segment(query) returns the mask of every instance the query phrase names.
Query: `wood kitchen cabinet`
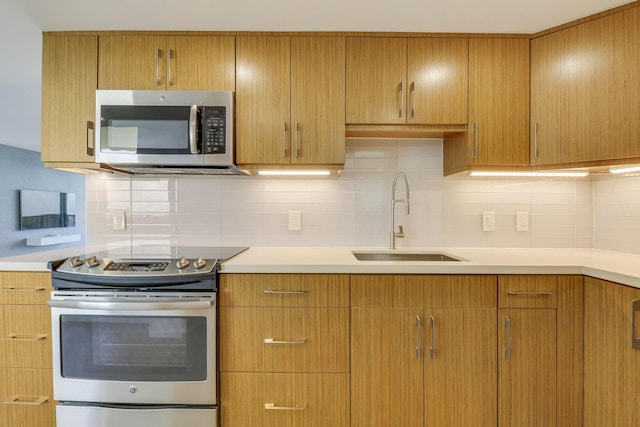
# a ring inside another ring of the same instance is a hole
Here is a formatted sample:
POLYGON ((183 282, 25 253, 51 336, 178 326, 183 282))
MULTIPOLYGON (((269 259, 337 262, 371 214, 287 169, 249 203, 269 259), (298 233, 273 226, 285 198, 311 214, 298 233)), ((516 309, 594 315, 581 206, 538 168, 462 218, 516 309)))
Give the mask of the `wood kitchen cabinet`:
POLYGON ((231 91, 235 90, 235 41, 233 36, 132 35, 100 35, 100 48, 98 77, 99 89, 148 90, 182 90, 231 91))
POLYGON ((498 283, 498 338, 499 357, 498 370, 498 425, 506 427, 513 426, 582 426, 582 314, 582 279, 577 276, 517 276, 499 276, 498 283))
POLYGON ((237 146, 237 163, 247 168, 276 166, 343 165, 345 156, 344 137, 344 88, 345 58, 344 37, 259 37, 239 36, 237 40, 236 68, 237 72, 236 100, 237 146))
POLYGON ((51 324, 50 311, 46 304, 51 290, 50 273, 40 272, 0 272, 0 426, 55 426, 55 403, 53 399, 51 343, 51 324))
POLYGON ((353 275, 351 279, 352 330, 351 365, 351 423, 352 427, 391 426, 495 426, 497 422, 496 353, 496 276, 353 275))
POLYGON ((222 425, 232 426, 249 425, 257 427, 303 426, 310 427, 329 425, 339 427, 349 427, 349 275, 291 274, 224 274, 221 278, 219 290, 219 348, 221 412, 222 425))
POLYGON ((379 37, 348 37, 346 41, 346 123, 351 124, 400 124, 451 125, 467 123, 468 76, 468 38, 401 38, 379 37))
POLYGON ((444 139, 444 176, 468 170, 513 167, 527 167, 529 163, 529 40, 524 38, 471 38, 469 42, 469 125, 467 132, 447 135, 444 139))
POLYGON ((637 142, 640 137, 640 121, 638 117, 640 106, 638 74, 640 70, 640 8, 634 7, 533 39, 531 45, 531 159, 532 165, 569 164, 596 164, 602 162, 622 163, 640 156, 640 147, 637 142))
POLYGON ((585 330, 584 363, 584 427, 617 426, 640 426, 640 415, 637 410, 640 405, 640 335, 640 317, 639 313, 640 289, 592 278, 585 278, 585 330))
POLYGON ((74 36, 52 35, 45 33, 43 37, 42 76, 41 159, 47 167, 67 167, 100 168, 94 163, 93 146, 93 123, 95 119, 95 91, 98 85, 97 78, 98 36, 74 36))

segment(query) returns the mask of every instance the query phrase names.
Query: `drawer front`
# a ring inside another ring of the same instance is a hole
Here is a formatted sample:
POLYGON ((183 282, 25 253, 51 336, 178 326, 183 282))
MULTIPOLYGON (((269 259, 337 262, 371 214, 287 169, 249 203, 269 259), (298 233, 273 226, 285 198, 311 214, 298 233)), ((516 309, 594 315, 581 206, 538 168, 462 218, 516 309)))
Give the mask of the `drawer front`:
POLYGON ((50 369, 52 364, 51 321, 50 311, 47 306, 37 305, 0 305, 0 366, 30 368, 43 368, 50 369))
POLYGON ((221 426, 278 427, 349 427, 349 374, 291 374, 221 373, 221 426))
POLYGON ((219 302, 221 306, 253 306, 276 307, 349 307, 349 275, 317 274, 222 274, 220 279, 219 302))
POLYGON ((55 404, 53 400, 52 369, 0 368, 0 426, 22 426, 55 427, 55 404))
POLYGON ((499 276, 498 281, 498 300, 500 308, 557 308, 557 276, 553 275, 516 275, 512 276, 499 276))
POLYGON ((220 355, 220 371, 267 372, 349 372, 349 310, 345 308, 312 308, 220 307, 220 325, 219 341, 220 355))
POLYGON ((46 304, 49 298, 51 289, 51 274, 46 272, 0 272, 0 304, 46 304))

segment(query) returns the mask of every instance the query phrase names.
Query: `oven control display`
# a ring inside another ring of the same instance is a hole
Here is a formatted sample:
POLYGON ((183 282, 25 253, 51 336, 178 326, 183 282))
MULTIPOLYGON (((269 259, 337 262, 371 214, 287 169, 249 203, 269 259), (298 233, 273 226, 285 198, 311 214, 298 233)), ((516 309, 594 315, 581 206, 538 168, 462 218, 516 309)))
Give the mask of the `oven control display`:
POLYGON ((151 262, 125 262, 111 261, 104 269, 104 271, 132 272, 160 272, 165 270, 169 264, 169 262, 159 262, 155 261, 151 262))

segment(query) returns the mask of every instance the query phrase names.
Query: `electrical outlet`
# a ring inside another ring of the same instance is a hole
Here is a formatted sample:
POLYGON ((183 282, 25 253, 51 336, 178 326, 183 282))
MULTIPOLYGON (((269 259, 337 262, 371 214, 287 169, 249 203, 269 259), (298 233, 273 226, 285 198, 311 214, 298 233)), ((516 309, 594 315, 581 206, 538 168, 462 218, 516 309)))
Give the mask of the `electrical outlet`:
POLYGON ((290 211, 288 212, 289 218, 289 224, 288 229, 291 231, 296 231, 301 230, 301 211, 290 211))
POLYGON ((483 212, 482 215, 482 231, 489 232, 494 232, 495 230, 495 212, 483 212))
POLYGON ((527 212, 516 212, 516 231, 528 231, 529 229, 529 213, 527 212))
POLYGON ((125 217, 125 211, 123 210, 114 210, 112 213, 112 223, 113 229, 114 231, 118 231, 125 230, 126 226, 125 217))

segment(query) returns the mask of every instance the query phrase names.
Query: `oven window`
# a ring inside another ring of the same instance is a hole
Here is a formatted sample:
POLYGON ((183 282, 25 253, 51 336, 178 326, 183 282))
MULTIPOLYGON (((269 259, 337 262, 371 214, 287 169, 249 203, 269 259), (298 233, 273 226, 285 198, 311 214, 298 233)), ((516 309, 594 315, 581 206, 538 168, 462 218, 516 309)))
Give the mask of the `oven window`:
POLYGON ((206 317, 110 316, 88 315, 61 315, 61 368, 63 377, 72 378, 123 381, 201 381, 207 379, 207 332, 206 317))

